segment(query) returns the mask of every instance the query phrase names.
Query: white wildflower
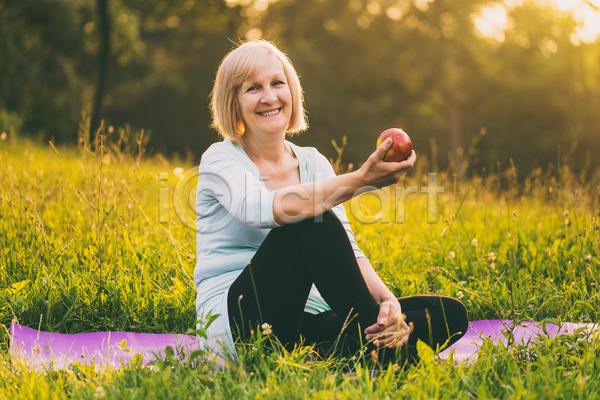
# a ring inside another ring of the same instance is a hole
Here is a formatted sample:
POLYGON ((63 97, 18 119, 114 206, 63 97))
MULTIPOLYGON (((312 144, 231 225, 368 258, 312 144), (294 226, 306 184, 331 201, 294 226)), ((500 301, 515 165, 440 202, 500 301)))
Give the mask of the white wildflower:
POLYGON ((454 251, 450 251, 448 255, 448 256, 450 259, 454 259, 456 256, 455 252, 454 251))
POLYGON ((265 336, 270 336, 272 333, 272 326, 267 323, 263 323, 261 326, 262 330, 263 328, 262 334, 265 336))
POLYGON ((94 397, 99 399, 107 397, 106 396, 106 394, 103 388, 99 386, 99 387, 96 388, 94 392, 94 397))
POLYGON ((585 258, 587 261, 591 261, 592 260, 592 256, 589 254, 585 256, 585 258))
POLYGON ((180 180, 183 176, 184 174, 184 172, 183 168, 179 167, 178 167, 173 170, 173 172, 180 180))
POLYGON ((496 258, 496 254, 494 252, 490 252, 488 255, 489 260, 493 262, 496 258))
POLYGON ((462 291, 458 291, 457 293, 457 297, 460 299, 462 299, 464 297, 464 293, 462 291))
POLYGON ((475 237, 472 241, 472 245, 476 247, 478 246, 478 241, 475 237))

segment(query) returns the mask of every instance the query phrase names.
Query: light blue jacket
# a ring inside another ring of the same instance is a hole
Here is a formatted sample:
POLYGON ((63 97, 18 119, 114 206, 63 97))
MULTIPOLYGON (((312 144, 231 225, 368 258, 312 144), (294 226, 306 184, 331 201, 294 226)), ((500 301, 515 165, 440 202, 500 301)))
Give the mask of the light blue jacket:
MULTIPOLYGON (((210 146, 203 155, 200 163, 196 205, 197 223, 197 262, 194 275, 197 292, 196 308, 200 320, 210 311, 212 315, 220 315, 207 330, 208 341, 200 340, 201 348, 212 349, 212 354, 231 360, 236 360, 227 309, 227 296, 229 288, 250 261, 271 229, 280 226, 273 220, 273 206, 274 192, 267 189, 256 166, 246 154, 242 147, 226 139, 210 146)), ((336 176, 329 161, 313 147, 300 147, 286 141, 298 159, 301 183, 316 182, 336 176)), ((315 314, 331 309, 313 285, 304 311, 315 314)), ((341 204, 332 209, 345 227, 356 257, 365 257, 355 242, 344 208, 341 204)))

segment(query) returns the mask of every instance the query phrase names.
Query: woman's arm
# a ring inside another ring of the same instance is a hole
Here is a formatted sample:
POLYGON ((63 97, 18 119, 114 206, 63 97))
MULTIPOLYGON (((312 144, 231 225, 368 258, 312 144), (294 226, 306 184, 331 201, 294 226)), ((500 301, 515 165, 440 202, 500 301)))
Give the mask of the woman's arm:
POLYGON ((410 329, 405 322, 402 316, 402 311, 398 300, 381 280, 375 271, 367 258, 361 257, 357 259, 362 274, 369 288, 375 299, 380 305, 380 309, 376 324, 366 328, 364 332, 368 341, 374 339, 375 346, 383 346, 398 347, 404 345, 408 340, 410 329))
POLYGON ((389 162, 383 161, 383 157, 392 144, 391 140, 383 143, 369 158, 361 168, 356 171, 320 181, 291 186, 276 191, 273 202, 273 216, 276 223, 281 225, 313 217, 319 215, 348 200, 364 192, 384 187, 399 182, 403 174, 410 170, 416 161, 414 150, 408 160, 400 162, 389 162))
POLYGON ((362 274, 365 281, 377 303, 390 302, 396 304, 399 312, 401 310, 398 300, 382 281, 374 270, 369 260, 364 257, 359 257, 357 260, 362 274))

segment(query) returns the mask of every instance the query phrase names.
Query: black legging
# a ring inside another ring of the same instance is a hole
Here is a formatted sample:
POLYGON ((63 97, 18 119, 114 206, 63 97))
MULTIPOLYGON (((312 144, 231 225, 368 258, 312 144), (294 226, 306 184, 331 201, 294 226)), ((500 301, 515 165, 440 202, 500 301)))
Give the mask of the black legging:
MULTIPOLYGON (((342 355, 347 356, 356 352, 364 341, 364 333, 358 331, 376 323, 379 307, 364 280, 345 230, 337 217, 330 211, 323 214, 323 219, 312 218, 271 230, 250 262, 228 290, 228 311, 234 339, 247 339, 256 328, 263 323, 269 323, 279 341, 288 349, 292 349, 302 336, 307 344, 319 345, 327 350, 338 338, 342 338, 340 349, 342 355), (332 310, 315 315, 303 312, 313 282, 332 310), (351 322, 340 336, 344 323, 348 318, 351 322)), ((419 338, 434 348, 441 346, 449 340, 453 343, 465 334, 468 324, 466 309, 462 303, 452 298, 436 296, 414 296, 398 299, 408 323, 413 322, 414 329, 409 338, 409 344, 414 345, 419 338)), ((376 348, 371 343, 369 350, 376 348)))

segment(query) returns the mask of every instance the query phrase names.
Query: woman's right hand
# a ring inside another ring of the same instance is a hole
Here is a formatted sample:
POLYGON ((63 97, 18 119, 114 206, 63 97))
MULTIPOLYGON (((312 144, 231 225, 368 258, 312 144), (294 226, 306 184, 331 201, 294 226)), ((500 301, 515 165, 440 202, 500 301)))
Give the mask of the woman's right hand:
POLYGON ((392 146, 392 139, 388 138, 376 149, 358 171, 360 172, 365 186, 372 186, 378 188, 385 187, 399 182, 403 174, 407 172, 413 167, 416 160, 416 154, 413 150, 407 160, 400 162, 390 162, 382 160, 386 153, 392 146))

